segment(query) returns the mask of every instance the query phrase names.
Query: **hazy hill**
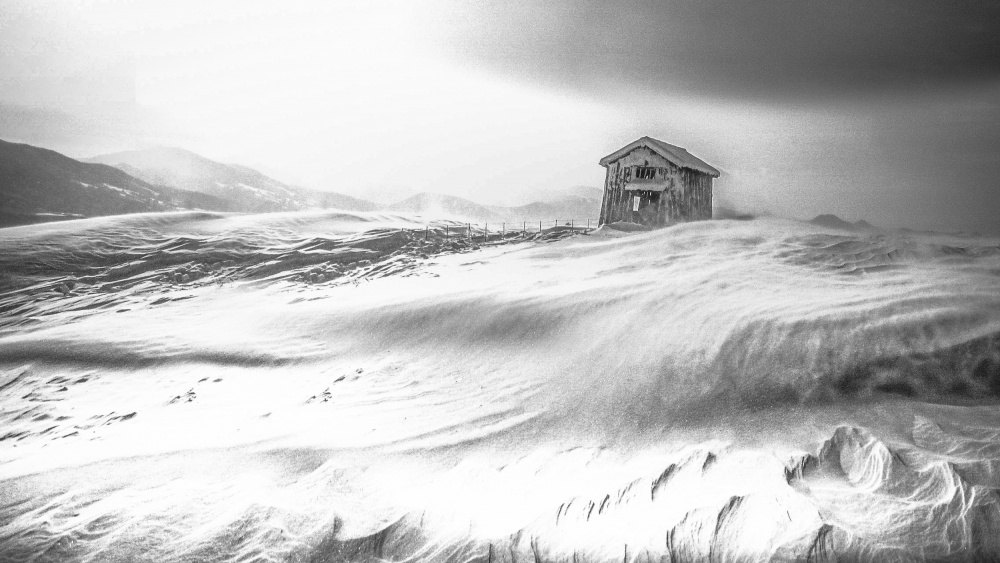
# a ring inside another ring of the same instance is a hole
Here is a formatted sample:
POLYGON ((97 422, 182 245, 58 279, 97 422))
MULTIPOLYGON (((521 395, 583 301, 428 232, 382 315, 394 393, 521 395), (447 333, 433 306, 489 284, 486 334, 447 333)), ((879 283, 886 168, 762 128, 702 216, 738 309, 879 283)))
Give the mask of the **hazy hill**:
POLYGON ((383 206, 383 210, 416 214, 432 217, 461 219, 480 222, 499 220, 501 214, 495 213, 498 207, 482 205, 460 197, 442 194, 424 192, 413 196, 393 204, 383 206))
POLYGON ((225 210, 228 205, 223 201, 209 195, 162 186, 156 186, 134 177, 119 169, 101 164, 80 162, 53 151, 29 145, 0 141, 0 226, 35 222, 69 216, 94 216, 191 208, 225 210))
POLYGON ((603 193, 603 189, 586 186, 575 186, 569 188, 537 193, 537 199, 527 204, 497 209, 504 219, 514 222, 527 220, 536 222, 540 220, 547 222, 557 220, 561 223, 573 220, 578 224, 586 224, 587 219, 591 219, 595 227, 600 212, 603 193))
POLYGON ((147 182, 208 194, 230 201, 235 210, 249 212, 292 210, 309 206, 304 198, 289 186, 248 167, 223 164, 183 149, 159 147, 155 148, 114 153, 89 158, 84 161, 110 165, 123 170, 147 182))
POLYGON ((371 202, 332 192, 320 192, 289 185, 274 179, 252 168, 237 164, 223 164, 184 149, 159 147, 155 148, 120 152, 98 156, 85 160, 111 165, 148 182, 212 195, 230 201, 233 210, 247 212, 261 212, 295 210, 313 207, 332 207, 355 211, 375 211, 379 206, 371 202))
POLYGON ((295 188, 311 206, 327 209, 332 208, 350 211, 377 211, 383 209, 383 206, 374 202, 345 195, 340 193, 295 188))
POLYGON ((865 220, 860 220, 856 222, 852 223, 832 214, 821 214, 808 221, 813 224, 826 227, 853 231, 862 230, 877 229, 865 220))
POLYGON ((521 207, 539 202, 544 203, 557 202, 579 198, 596 200, 598 207, 603 196, 603 188, 588 186, 579 185, 566 188, 521 188, 513 187, 502 192, 491 194, 488 203, 492 205, 512 208, 521 207))
POLYGON ((723 205, 716 205, 713 211, 713 219, 722 220, 751 220, 755 218, 754 214, 743 212, 731 207, 723 205))
POLYGON ((430 217, 450 218, 478 222, 503 223, 536 222, 541 220, 546 222, 575 220, 583 225, 588 218, 596 221, 600 211, 600 200, 584 197, 569 195, 554 200, 513 207, 479 204, 469 200, 455 196, 431 193, 421 193, 396 203, 384 206, 383 210, 418 214, 430 217))
POLYGON ((580 186, 573 186, 562 191, 563 195, 575 196, 588 199, 595 199, 599 201, 603 198, 604 193, 604 189, 596 187, 578 185, 580 186))
POLYGON ((250 167, 238 164, 226 164, 225 166, 232 168, 244 174, 258 185, 269 185, 276 186, 279 192, 286 191, 294 194, 294 200, 299 206, 306 207, 333 208, 351 211, 375 211, 381 209, 381 205, 370 201, 335 192, 313 190, 297 186, 289 185, 273 179, 250 167))
POLYGON ((559 200, 543 202, 537 202, 526 205, 511 208, 505 213, 505 217, 516 221, 520 218, 528 220, 542 220, 546 221, 558 219, 561 223, 565 220, 574 220, 579 224, 585 224, 587 219, 593 220, 593 225, 596 226, 600 211, 601 203, 600 199, 596 199, 577 197, 567 197, 559 200))

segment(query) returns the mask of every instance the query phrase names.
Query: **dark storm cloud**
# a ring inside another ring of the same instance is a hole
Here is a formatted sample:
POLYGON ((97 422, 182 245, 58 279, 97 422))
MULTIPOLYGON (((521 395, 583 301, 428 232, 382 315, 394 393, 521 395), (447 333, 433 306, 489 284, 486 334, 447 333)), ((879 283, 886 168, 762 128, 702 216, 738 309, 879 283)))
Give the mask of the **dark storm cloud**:
POLYGON ((440 22, 447 37, 444 47, 459 59, 542 83, 588 91, 620 90, 624 85, 662 93, 706 95, 728 98, 785 98, 885 93, 899 90, 930 89, 946 84, 978 82, 1000 78, 1000 2, 896 1, 807 2, 803 1, 725 2, 712 1, 670 2, 506 2, 485 6, 458 5, 440 22))
POLYGON ((728 171, 718 183, 720 197, 742 198, 741 204, 760 205, 793 216, 831 211, 888 225, 921 225, 950 230, 975 230, 999 234, 1000 114, 1000 2, 881 0, 855 1, 682 1, 670 2, 581 0, 572 2, 532 0, 527 2, 455 3, 432 31, 443 53, 464 65, 555 91, 568 90, 624 110, 636 108, 636 126, 625 135, 662 134, 679 143, 690 145, 728 171), (704 123, 683 122, 683 111, 693 108, 702 113, 704 123))

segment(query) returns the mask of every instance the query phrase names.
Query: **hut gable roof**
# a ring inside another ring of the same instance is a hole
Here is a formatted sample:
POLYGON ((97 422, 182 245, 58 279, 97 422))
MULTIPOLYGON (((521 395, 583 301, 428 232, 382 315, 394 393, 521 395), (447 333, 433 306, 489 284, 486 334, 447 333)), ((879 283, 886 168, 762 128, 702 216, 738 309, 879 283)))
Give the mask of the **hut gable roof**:
POLYGON ((720 177, 720 172, 705 162, 689 153, 685 149, 645 136, 608 155, 600 160, 600 165, 607 167, 609 163, 617 160, 640 146, 645 146, 677 166, 683 168, 687 168, 707 174, 713 177, 720 177))

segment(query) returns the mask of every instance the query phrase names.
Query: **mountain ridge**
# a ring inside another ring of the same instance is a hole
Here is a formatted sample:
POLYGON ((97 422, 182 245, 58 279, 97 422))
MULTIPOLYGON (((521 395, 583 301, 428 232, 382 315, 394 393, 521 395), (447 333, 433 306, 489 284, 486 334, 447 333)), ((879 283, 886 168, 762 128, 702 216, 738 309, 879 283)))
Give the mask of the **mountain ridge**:
POLYGON ((124 170, 147 182, 211 195, 232 201, 236 211, 253 212, 281 211, 299 209, 307 206, 292 188, 249 167, 238 167, 217 162, 185 149, 174 147, 158 147, 154 148, 118 152, 82 159, 86 162, 106 164, 124 170))
POLYGON ((208 158, 189 150, 177 147, 155 147, 100 155, 83 160, 90 162, 101 162, 126 171, 144 180, 216 196, 233 202, 233 210, 250 213, 299 210, 316 207, 323 208, 333 207, 351 211, 375 211, 380 208, 378 204, 362 199, 335 192, 326 192, 294 186, 273 178, 249 166, 236 163, 223 163, 208 158))
POLYGON ((0 226, 6 226, 79 216, 95 216, 188 209, 228 210, 225 202, 209 195, 148 183, 117 168, 102 164, 81 162, 46 148, 0 140, 0 226))
POLYGON ((0 140, 0 221, 0 227, 55 219, 188 209, 249 213, 324 208, 369 212, 382 211, 422 214, 468 221, 501 223, 596 220, 600 210, 600 197, 593 197, 600 189, 582 186, 548 192, 538 200, 524 205, 508 206, 483 204, 458 196, 428 192, 421 192, 391 204, 381 204, 335 192, 320 191, 285 184, 245 165, 220 163, 183 148, 171 147, 116 152, 78 160, 46 148, 0 140))

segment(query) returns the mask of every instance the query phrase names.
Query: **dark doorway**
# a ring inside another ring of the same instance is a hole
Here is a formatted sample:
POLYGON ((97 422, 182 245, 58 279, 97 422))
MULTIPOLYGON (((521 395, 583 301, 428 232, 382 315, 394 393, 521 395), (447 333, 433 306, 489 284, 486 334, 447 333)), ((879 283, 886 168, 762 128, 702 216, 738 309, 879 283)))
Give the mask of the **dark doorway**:
POLYGON ((658 218, 658 212, 660 196, 660 192, 644 191, 637 191, 630 191, 629 208, 631 222, 646 225, 655 225, 659 223, 658 218))

